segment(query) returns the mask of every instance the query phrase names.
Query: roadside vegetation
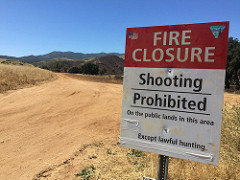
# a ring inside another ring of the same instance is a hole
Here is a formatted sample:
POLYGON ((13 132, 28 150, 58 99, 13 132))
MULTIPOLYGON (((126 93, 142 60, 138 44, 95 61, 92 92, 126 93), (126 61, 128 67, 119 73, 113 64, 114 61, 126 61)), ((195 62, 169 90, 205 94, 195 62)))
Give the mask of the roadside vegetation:
MULTIPOLYGON (((103 140, 99 143, 97 142, 87 145, 75 152, 69 159, 68 163, 62 163, 62 165, 58 166, 50 172, 48 172, 48 179, 97 179, 101 180, 110 179, 124 179, 131 180, 142 179, 143 176, 150 177, 157 179, 158 159, 158 155, 151 153, 141 151, 122 147, 119 144, 119 137, 114 137, 103 140)), ((216 179, 237 180, 240 176, 240 103, 234 104, 224 104, 221 138, 220 158, 219 166, 215 166, 201 163, 184 160, 170 157, 169 162, 168 179, 171 180, 201 179, 214 180, 216 179)))
POLYGON ((26 63, 17 61, 1 60, 0 65, 0 93, 2 93, 8 90, 17 89, 28 86, 37 84, 44 81, 50 80, 54 78, 54 73, 53 73, 49 71, 38 68, 26 63))
POLYGON ((240 108, 240 104, 239 102, 233 105, 226 104, 224 105, 222 125, 221 136, 220 158, 219 162, 219 166, 216 166, 199 163, 191 162, 184 160, 176 159, 174 158, 170 160, 169 175, 169 179, 207 179, 211 180, 220 179, 237 180, 240 176, 240 111, 239 113, 240 108))
POLYGON ((95 64, 88 62, 90 63, 87 63, 83 65, 80 67, 75 67, 75 66, 70 68, 68 71, 70 73, 86 74, 94 75, 98 75, 99 73, 99 66, 95 64))
POLYGON ((68 76, 72 78, 76 78, 77 79, 91 81, 100 82, 109 83, 122 84, 123 82, 123 76, 121 75, 100 75, 102 76, 96 75, 80 74, 65 74, 68 76))
POLYGON ((227 59, 226 76, 225 82, 226 88, 233 88, 235 91, 236 89, 239 90, 240 88, 240 43, 238 39, 233 39, 235 38, 230 37, 228 41, 228 48, 227 59))
POLYGON ((84 169, 80 172, 74 175, 77 177, 81 177, 83 180, 87 180, 91 178, 95 178, 94 177, 95 168, 94 165, 91 164, 89 168, 84 169))

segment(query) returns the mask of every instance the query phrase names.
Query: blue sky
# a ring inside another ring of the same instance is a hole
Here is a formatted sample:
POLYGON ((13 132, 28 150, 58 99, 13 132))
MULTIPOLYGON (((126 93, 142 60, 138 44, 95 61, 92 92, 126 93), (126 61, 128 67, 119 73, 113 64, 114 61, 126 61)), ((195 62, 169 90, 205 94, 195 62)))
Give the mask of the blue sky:
POLYGON ((131 27, 158 26, 166 25, 183 24, 224 21, 230 21, 230 36, 240 39, 240 0, 217 0, 213 1, 205 0, 198 1, 190 0, 104 0, 0 0, 0 55, 22 56, 27 55, 36 55, 45 54, 54 51, 69 51, 87 53, 110 52, 115 52, 124 53, 125 45, 126 28, 131 27))

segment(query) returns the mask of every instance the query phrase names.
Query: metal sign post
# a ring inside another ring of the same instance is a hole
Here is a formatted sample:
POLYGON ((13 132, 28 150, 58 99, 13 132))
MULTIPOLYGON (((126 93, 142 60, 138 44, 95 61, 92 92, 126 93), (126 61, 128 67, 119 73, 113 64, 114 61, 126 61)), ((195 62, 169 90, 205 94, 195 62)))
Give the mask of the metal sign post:
POLYGON ((167 180, 168 170, 168 164, 169 158, 168 156, 160 155, 159 156, 159 163, 158 172, 158 176, 157 180, 167 180))

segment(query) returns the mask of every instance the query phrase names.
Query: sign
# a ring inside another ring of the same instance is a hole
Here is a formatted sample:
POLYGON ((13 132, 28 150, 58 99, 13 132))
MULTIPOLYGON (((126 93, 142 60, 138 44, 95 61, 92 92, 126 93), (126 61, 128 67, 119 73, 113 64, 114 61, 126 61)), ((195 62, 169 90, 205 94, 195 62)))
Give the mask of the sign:
POLYGON ((192 24, 134 28, 127 29, 124 69, 123 97, 120 142, 121 146, 152 152, 168 156, 190 160, 210 164, 218 165, 219 157, 222 111, 226 62, 228 37, 229 22, 215 22, 211 23, 192 24))

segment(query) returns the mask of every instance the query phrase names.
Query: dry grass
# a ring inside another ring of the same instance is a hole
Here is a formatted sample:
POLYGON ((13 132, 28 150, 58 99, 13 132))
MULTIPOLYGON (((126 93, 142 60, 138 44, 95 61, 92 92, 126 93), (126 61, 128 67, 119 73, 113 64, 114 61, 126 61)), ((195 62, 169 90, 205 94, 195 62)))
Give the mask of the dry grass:
POLYGON ((44 81, 49 80, 54 78, 54 73, 34 67, 30 66, 9 65, 6 64, 0 64, 0 93, 2 93, 8 90, 16 89, 31 85, 34 85, 44 81))
POLYGON ((232 106, 226 105, 224 106, 222 126, 221 137, 220 159, 218 167, 216 166, 199 163, 183 160, 172 158, 169 165, 169 179, 176 179, 180 180, 191 179, 202 179, 215 180, 219 179, 224 180, 236 180, 240 179, 240 120, 240 102, 232 106))
MULTIPOLYGON (((127 180, 140 180, 144 176, 155 178, 157 178, 158 158, 158 154, 146 153, 140 154, 140 157, 135 156, 131 149, 119 147, 119 137, 113 137, 113 138, 105 140, 99 143, 95 143, 85 146, 73 154, 68 160, 68 161, 56 166, 45 175, 50 179, 80 179, 80 177, 76 177, 75 175, 85 169, 89 169, 92 164, 95 167, 94 174, 91 174, 91 179, 101 179, 106 180, 110 179, 127 180)), ((240 103, 231 106, 225 105, 223 115, 223 119, 221 139, 220 159, 219 166, 216 166, 173 158, 170 158, 169 163, 168 179, 171 180, 228 180, 238 180, 240 176, 240 103)), ((44 176, 38 178, 44 180, 44 176)))
POLYGON ((83 80, 91 81, 100 82, 109 83, 122 84, 123 82, 123 76, 119 75, 93 75, 77 74, 66 74, 67 76, 78 79, 83 80))

